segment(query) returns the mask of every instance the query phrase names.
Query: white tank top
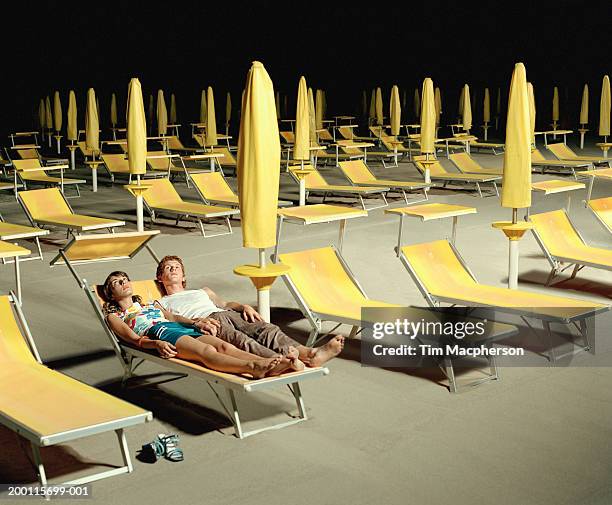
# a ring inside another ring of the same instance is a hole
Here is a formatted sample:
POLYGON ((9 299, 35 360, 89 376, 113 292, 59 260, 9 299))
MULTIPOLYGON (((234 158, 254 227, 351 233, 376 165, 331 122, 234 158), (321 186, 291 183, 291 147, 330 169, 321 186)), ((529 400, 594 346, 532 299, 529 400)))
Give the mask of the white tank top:
POLYGON ((172 313, 189 318, 204 318, 215 312, 219 312, 225 310, 216 306, 204 290, 200 289, 196 290, 186 290, 170 295, 163 296, 159 301, 162 307, 172 313))

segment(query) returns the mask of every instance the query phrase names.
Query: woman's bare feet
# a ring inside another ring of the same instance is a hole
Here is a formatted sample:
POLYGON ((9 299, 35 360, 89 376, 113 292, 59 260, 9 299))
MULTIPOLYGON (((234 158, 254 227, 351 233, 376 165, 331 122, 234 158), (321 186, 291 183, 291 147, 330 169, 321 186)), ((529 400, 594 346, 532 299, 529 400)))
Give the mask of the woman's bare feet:
POLYGON ((278 366, 282 359, 281 357, 274 357, 258 360, 254 360, 249 363, 250 370, 249 372, 255 379, 259 379, 264 377, 267 375, 278 366))
POLYGON ((290 346, 289 345, 287 352, 285 356, 290 359, 295 359, 299 358, 299 351, 296 347, 290 346))
POLYGON ((285 372, 292 371, 302 371, 305 367, 304 363, 297 358, 289 358, 285 356, 281 358, 280 362, 272 369, 268 372, 267 376, 274 376, 279 375, 285 372))
POLYGON ((319 367, 338 355, 342 350, 344 346, 345 337, 341 335, 336 335, 324 345, 313 349, 312 350, 311 355, 307 363, 310 367, 319 367))

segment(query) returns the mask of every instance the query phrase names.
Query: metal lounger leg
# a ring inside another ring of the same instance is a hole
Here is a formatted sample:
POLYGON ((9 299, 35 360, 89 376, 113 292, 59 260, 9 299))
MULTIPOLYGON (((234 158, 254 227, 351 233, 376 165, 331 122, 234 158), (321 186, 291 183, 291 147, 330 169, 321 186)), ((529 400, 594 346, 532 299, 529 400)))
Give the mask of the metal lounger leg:
POLYGON ((44 467, 40 453, 40 448, 32 442, 31 445, 33 456, 35 468, 41 486, 47 486, 47 479, 44 467))
POLYGON ((447 376, 449 380, 449 388, 451 393, 457 393, 457 385, 453 366, 452 361, 449 357, 445 357, 444 362, 445 367, 447 376))
POLYGON ((227 390, 229 396, 232 407, 231 414, 231 419, 234 426, 235 431, 235 435, 240 439, 244 438, 244 436, 240 420, 237 403, 236 401, 235 394, 233 390, 227 390))
POLYGON ((303 420, 307 420, 308 418, 300 387, 298 382, 294 382, 296 383, 289 384, 288 387, 292 393, 295 399, 298 410, 299 415, 299 419, 303 420))

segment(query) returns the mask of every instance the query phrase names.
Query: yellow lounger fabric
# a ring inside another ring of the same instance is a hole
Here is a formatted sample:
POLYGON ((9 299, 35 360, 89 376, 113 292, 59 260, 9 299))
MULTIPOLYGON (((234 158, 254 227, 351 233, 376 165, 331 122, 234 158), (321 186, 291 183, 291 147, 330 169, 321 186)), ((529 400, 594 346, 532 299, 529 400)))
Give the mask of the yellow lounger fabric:
POLYGON ((126 224, 122 221, 114 220, 83 215, 73 213, 57 187, 37 190, 23 191, 17 193, 20 199, 35 222, 49 224, 69 228, 86 230, 90 229, 120 226, 126 224))
POLYGON ((588 203, 589 208, 594 212, 596 216, 604 225, 612 233, 612 197, 603 198, 594 200, 590 200, 588 203))
POLYGON ((531 215, 530 220, 535 224, 535 230, 546 248, 553 257, 581 264, 601 265, 605 269, 612 269, 612 250, 587 246, 581 239, 572 226, 564 210, 555 211, 531 215))
POLYGON ((191 177, 192 182, 194 183, 206 201, 225 203, 228 205, 235 206, 239 205, 239 201, 238 197, 233 191, 219 172, 214 172, 208 173, 193 174, 191 177))
POLYGON ((554 167, 554 166, 569 167, 579 168, 582 167, 588 168, 591 164, 590 162, 586 161, 572 161, 568 159, 564 160, 555 159, 553 160, 545 158, 542 153, 537 148, 532 151, 532 165, 544 165, 554 167))
MULTIPOLYGON (((390 188, 382 187, 367 186, 355 187, 344 185, 329 185, 317 170, 312 167, 309 164, 306 168, 312 171, 304 178, 306 189, 310 191, 349 192, 357 193, 380 192, 388 191, 390 188)), ((290 167, 289 171, 291 171, 301 168, 299 167, 290 167)))
POLYGON ((316 313, 355 320, 361 320, 361 307, 397 307, 398 305, 372 300, 365 298, 348 275, 331 247, 315 249, 279 255, 280 261, 291 268, 287 275, 296 287, 309 308, 316 313))
POLYGON ((557 143, 555 144, 548 144, 547 148, 559 159, 562 160, 585 161, 597 163, 608 163, 612 160, 606 158, 594 156, 579 156, 574 153, 568 146, 562 143, 557 143))
POLYGON ((145 411, 60 373, 49 369, 35 360, 26 344, 13 315, 8 298, 4 295, 0 300, 1 335, 0 342, 0 394, 3 415, 15 421, 19 424, 26 425, 41 438, 136 416, 142 416, 145 411))
POLYGON ((120 153, 118 154, 101 154, 101 157, 109 172, 114 173, 129 174, 129 164, 124 153, 120 153))
POLYGON ((474 280, 458 259, 450 244, 445 240, 430 242, 402 247, 402 252, 408 260, 427 291, 435 297, 445 300, 458 300, 467 305, 497 306, 502 307, 532 310, 555 317, 569 318, 583 314, 590 309, 603 308, 605 305, 574 299, 486 285, 481 284, 474 280))
MULTIPOLYGON (((14 167, 17 169, 19 176, 22 180, 32 182, 37 182, 49 184, 59 184, 62 182, 62 178, 48 175, 41 164, 39 158, 32 158, 34 159, 17 160, 13 160, 14 167), (28 170, 40 168, 40 171, 30 171, 28 170)), ((63 177, 63 184, 84 184, 86 181, 82 179, 74 179, 63 177)))
POLYGON ((450 154, 449 158, 462 173, 469 173, 489 175, 503 175, 503 168, 497 168, 483 167, 473 158, 468 154, 464 152, 450 154))
POLYGON ((154 180, 146 181, 152 187, 143 194, 144 200, 151 208, 168 211, 179 214, 204 217, 213 217, 234 214, 238 211, 233 209, 216 206, 212 206, 194 202, 187 202, 182 199, 168 179, 163 178, 154 180))
POLYGON ((394 188, 411 189, 418 189, 428 187, 428 184, 422 182, 386 180, 377 179, 362 160, 342 161, 339 164, 342 171, 353 184, 362 185, 374 185, 378 184, 394 188))
MULTIPOLYGON (((502 177, 498 176, 488 175, 468 174, 450 173, 443 167, 439 161, 437 161, 429 165, 430 171, 430 175, 432 179, 448 180, 450 181, 455 180, 473 182, 486 182, 497 181, 502 177)), ((424 174, 425 168, 418 160, 415 160, 415 164, 420 171, 424 174)))

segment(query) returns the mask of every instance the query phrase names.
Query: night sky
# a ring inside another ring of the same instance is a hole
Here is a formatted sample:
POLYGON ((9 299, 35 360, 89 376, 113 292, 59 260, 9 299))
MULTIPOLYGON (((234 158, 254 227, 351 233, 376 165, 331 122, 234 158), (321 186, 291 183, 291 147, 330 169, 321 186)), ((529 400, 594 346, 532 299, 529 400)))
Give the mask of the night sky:
POLYGON ((539 120, 549 122, 553 85, 560 86, 562 124, 575 128, 583 83, 590 83, 592 124, 597 113, 602 76, 610 71, 612 6, 610 2, 584 1, 534 1, 528 2, 398 2, 368 2, 369 7, 358 7, 356 2, 303 2, 304 12, 297 12, 295 2, 101 2, 97 8, 84 3, 22 2, 3 15, 4 70, 3 75, 3 133, 32 128, 39 98, 60 90, 65 111, 67 107, 67 91, 73 88, 77 94, 81 122, 86 88, 94 87, 100 100, 102 129, 108 122, 110 93, 118 92, 120 115, 124 114, 124 103, 129 77, 139 77, 146 95, 162 87, 169 101, 170 92, 176 93, 179 122, 186 124, 198 117, 200 89, 208 85, 215 87, 218 115, 223 116, 225 91, 231 91, 236 105, 251 61, 263 61, 277 89, 293 102, 299 76, 304 74, 310 86, 327 90, 329 113, 358 113, 362 89, 381 85, 386 98, 393 83, 408 91, 408 105, 415 88, 428 75, 443 93, 443 108, 449 120, 456 115, 458 92, 465 81, 470 84, 477 125, 484 86, 492 87, 492 99, 500 85, 505 99, 514 63, 520 60, 526 64, 528 80, 534 83, 539 120))

